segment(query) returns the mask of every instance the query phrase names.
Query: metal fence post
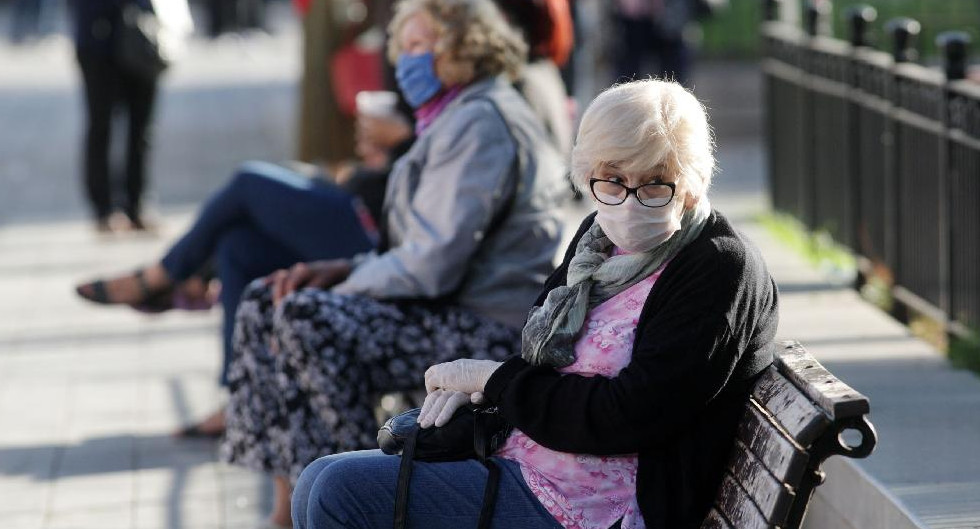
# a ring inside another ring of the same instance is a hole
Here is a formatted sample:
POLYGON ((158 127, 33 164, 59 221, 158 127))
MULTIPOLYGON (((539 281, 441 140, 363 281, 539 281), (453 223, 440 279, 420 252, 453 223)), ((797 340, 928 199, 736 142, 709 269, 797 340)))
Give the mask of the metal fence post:
MULTIPOLYGON (((899 178, 902 171, 902 159, 899 143, 899 128, 896 119, 893 114, 889 120, 889 129, 890 147, 886 155, 886 162, 889 172, 886 207, 886 246, 895 257, 895 263, 892 272, 896 282, 902 275, 902 254, 901 239, 899 235, 901 210, 900 205, 899 178)), ((918 55, 917 48, 917 40, 922 28, 918 21, 907 17, 900 17, 889 20, 885 25, 885 29, 891 38, 891 49, 894 65, 915 61, 918 55)), ((910 315, 906 303, 892 303, 892 316, 902 323, 908 323, 910 315)), ((897 74, 893 74, 890 97, 893 103, 898 102, 897 83, 897 74)))
POLYGON ((973 175, 962 175, 957 173, 961 168, 954 163, 953 143, 950 136, 953 107, 953 97, 948 84, 965 78, 968 59, 969 35, 960 31, 948 31, 937 36, 936 41, 937 47, 942 51, 947 85, 945 92, 943 119, 945 133, 943 138, 944 144, 942 151, 944 168, 947 175, 942 204, 945 225, 942 232, 943 240, 944 267, 943 272, 945 280, 942 285, 945 290, 943 311, 947 314, 946 336, 949 343, 961 335, 962 331, 956 333, 958 318, 954 311, 961 286, 957 282, 953 264, 956 257, 957 243, 960 239, 954 234, 954 222, 966 220, 958 218, 953 201, 959 179, 976 177, 973 175))
MULTIPOLYGON (((848 165, 850 168, 852 196, 851 208, 853 237, 854 243, 852 249, 859 256, 862 250, 861 221, 863 217, 861 209, 863 180, 868 177, 862 169, 863 165, 860 157, 868 155, 861 152, 859 146, 863 131, 860 116, 860 105, 853 97, 853 91, 858 87, 856 54, 858 49, 869 45, 868 31, 871 25, 877 18, 877 12, 873 7, 866 4, 858 4, 848 9, 845 14, 850 31, 849 40, 852 48, 848 84, 852 90, 852 98, 849 105, 852 126, 850 127, 853 138, 852 147, 849 151, 848 165)), ((865 284, 867 270, 860 268, 855 278, 854 288, 859 291, 865 284)))
POLYGON ((830 0, 808 0, 805 11, 804 23, 807 34, 812 37, 819 35, 829 36, 832 32, 831 27, 831 17, 833 6, 830 0))
POLYGON ((778 21, 780 17, 780 10, 781 0, 762 0, 763 8, 763 21, 768 22, 778 21))
POLYGON ((946 76, 948 81, 960 80, 966 78, 966 70, 968 54, 968 48, 971 40, 970 36, 966 32, 958 31, 946 31, 937 36, 936 42, 937 46, 943 51, 944 65, 946 76))
POLYGON ((913 19, 905 17, 900 17, 891 20, 886 23, 885 28, 892 38, 892 52, 895 63, 913 62, 918 58, 917 43, 917 38, 921 30, 921 26, 919 22, 913 19))
MULTIPOLYGON (((814 94, 804 86, 800 87, 802 94, 800 98, 803 136, 800 155, 802 159, 798 202, 800 206, 801 220, 809 230, 816 230, 820 228, 818 220, 816 178, 814 164, 816 157, 824 153, 816 153, 814 94)), ((821 34, 827 34, 828 24, 832 6, 829 0, 808 0, 805 6, 804 17, 804 30, 811 40, 821 34)), ((802 50, 801 67, 805 75, 812 70, 813 55, 811 46, 807 44, 802 50)))
POLYGON ((847 10, 845 15, 849 23, 850 35, 850 44, 854 47, 858 47, 869 46, 868 31, 871 25, 877 18, 877 12, 875 8, 866 4, 860 4, 851 7, 847 10))

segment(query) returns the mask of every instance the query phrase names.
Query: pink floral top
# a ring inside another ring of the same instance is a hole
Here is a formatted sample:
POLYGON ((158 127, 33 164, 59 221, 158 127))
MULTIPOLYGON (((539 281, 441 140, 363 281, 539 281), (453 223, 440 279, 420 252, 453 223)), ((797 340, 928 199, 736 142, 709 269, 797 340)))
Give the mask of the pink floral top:
MULTIPOLYGON (((497 456, 519 462, 525 482, 545 508, 566 529, 608 528, 623 517, 623 529, 639 529, 645 526, 636 501, 637 455, 611 456, 598 456, 557 452, 538 445, 520 430, 514 430, 497 456)), ((612 378, 630 363, 638 318, 649 292, 663 271, 662 267, 650 276, 594 308, 588 313, 575 347, 576 361, 559 372, 591 376, 596 374, 612 378)))

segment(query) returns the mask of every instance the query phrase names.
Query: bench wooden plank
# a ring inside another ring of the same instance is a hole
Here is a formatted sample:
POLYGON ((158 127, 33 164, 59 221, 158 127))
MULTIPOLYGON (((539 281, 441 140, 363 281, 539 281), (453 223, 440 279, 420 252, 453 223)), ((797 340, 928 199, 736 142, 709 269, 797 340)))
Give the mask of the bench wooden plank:
POLYGON ((769 529, 770 525, 751 499, 741 487, 731 476, 726 474, 722 484, 719 497, 715 507, 736 529, 769 529))
POLYGON ((786 485, 775 478, 764 465, 741 440, 737 440, 728 470, 731 475, 742 487, 753 500, 767 520, 773 525, 781 525, 785 519, 794 498, 792 490, 786 485))
POLYGON ((866 457, 874 447, 876 438, 873 428, 865 416, 869 409, 867 399, 830 374, 796 342, 784 342, 771 368, 761 375, 753 389, 737 431, 735 445, 713 508, 702 525, 702 529, 798 529, 815 486, 822 481, 817 467, 828 455, 839 454, 851 457, 866 457), (867 441, 852 449, 817 440, 836 433, 842 426, 859 430, 867 441))
POLYGON ((808 446, 823 433, 831 421, 804 393, 774 368, 770 368, 760 377, 753 390, 753 395, 787 432, 791 435, 804 447, 808 446))
POLYGON ((737 439, 741 440, 772 474, 776 479, 795 488, 802 476, 809 457, 807 453, 793 441, 767 416, 761 407, 754 399, 750 399, 748 409, 745 416, 739 426, 737 439))
POLYGON ((837 379, 809 354, 797 341, 782 342, 782 348, 775 360, 775 364, 780 373, 791 381, 835 421, 865 415, 871 410, 867 398, 837 379))
POLYGON ((705 521, 702 525, 701 529, 734 529, 716 509, 712 508, 705 521))

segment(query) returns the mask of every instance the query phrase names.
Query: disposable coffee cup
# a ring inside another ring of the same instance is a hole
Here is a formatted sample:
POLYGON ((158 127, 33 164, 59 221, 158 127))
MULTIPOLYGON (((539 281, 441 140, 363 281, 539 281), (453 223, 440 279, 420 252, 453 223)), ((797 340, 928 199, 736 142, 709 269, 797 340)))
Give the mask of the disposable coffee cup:
POLYGON ((398 97, 396 93, 391 91, 361 91, 356 94, 355 101, 358 114, 370 117, 387 117, 396 114, 396 110, 398 102, 398 97))

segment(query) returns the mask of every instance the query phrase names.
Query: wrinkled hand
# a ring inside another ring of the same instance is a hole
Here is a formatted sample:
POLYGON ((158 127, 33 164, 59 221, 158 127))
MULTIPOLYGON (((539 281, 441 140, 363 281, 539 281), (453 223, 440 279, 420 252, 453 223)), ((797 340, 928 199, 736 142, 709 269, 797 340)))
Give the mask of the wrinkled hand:
POLYGON ((282 299, 289 294, 302 288, 310 287, 317 288, 329 288, 344 280, 350 274, 351 268, 350 262, 345 259, 336 259, 302 263, 298 263, 289 269, 279 270, 268 276, 266 281, 272 288, 273 304, 278 305, 282 299))
POLYGON ((471 401, 471 395, 463 392, 437 390, 427 395, 424 402, 418 418, 418 422, 422 428, 427 428, 434 425, 438 427, 444 426, 452 417, 455 412, 460 408, 471 401))
POLYGON ((454 361, 433 365, 424 374, 427 393, 431 393, 438 389, 461 392, 468 394, 480 394, 481 399, 486 382, 502 362, 488 360, 460 359, 454 361))

